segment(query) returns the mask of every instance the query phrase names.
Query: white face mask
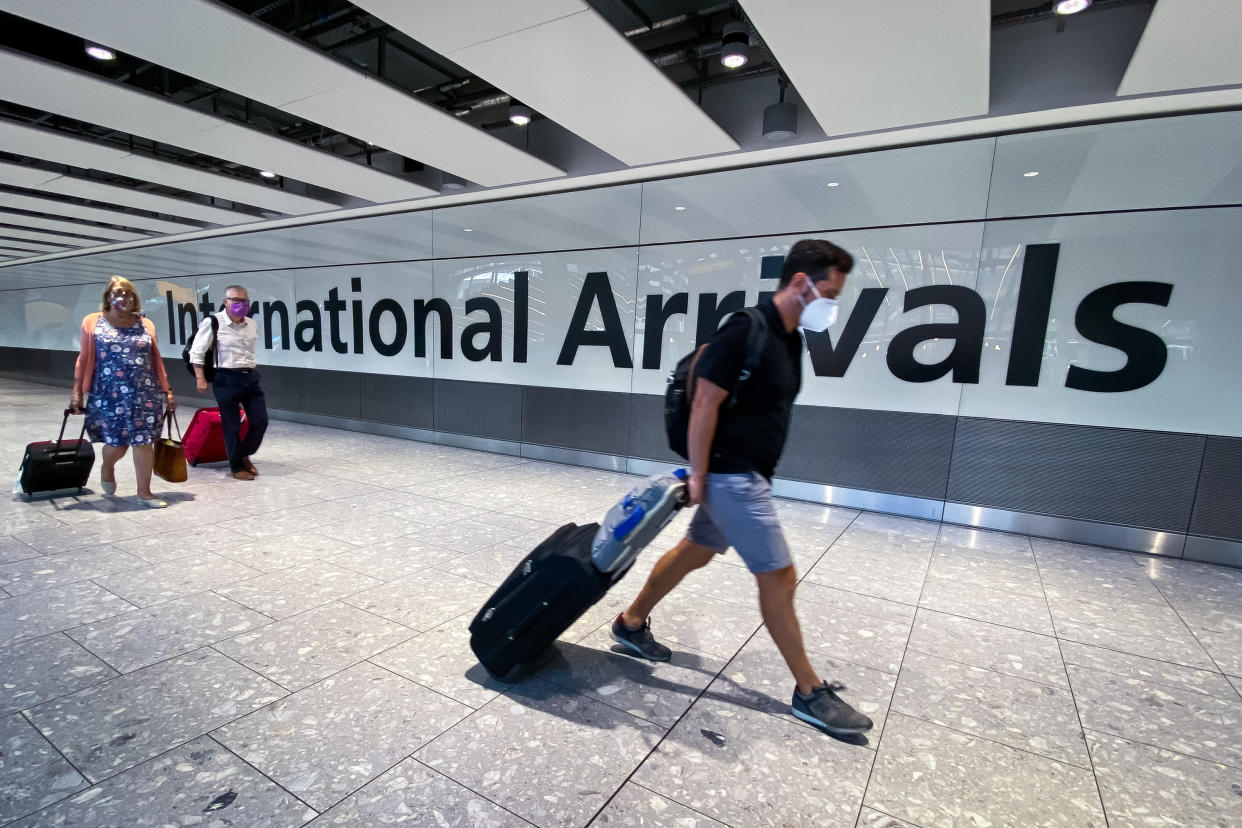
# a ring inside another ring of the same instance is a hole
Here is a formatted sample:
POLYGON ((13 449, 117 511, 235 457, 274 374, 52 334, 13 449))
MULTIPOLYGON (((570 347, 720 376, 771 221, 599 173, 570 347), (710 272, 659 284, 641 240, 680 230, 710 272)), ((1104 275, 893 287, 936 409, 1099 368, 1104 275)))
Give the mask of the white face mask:
POLYGON ((837 300, 823 297, 817 294, 816 298, 807 304, 800 294, 798 298, 803 307, 798 325, 806 330, 818 333, 827 330, 836 321, 838 312, 837 300))

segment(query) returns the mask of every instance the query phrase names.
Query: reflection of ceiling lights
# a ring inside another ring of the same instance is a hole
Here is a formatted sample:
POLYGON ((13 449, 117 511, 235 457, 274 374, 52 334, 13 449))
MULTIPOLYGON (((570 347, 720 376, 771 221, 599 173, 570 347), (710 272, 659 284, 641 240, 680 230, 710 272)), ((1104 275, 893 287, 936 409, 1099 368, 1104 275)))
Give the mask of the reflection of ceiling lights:
POLYGON ((1054 5, 1054 10, 1057 15, 1072 15, 1083 11, 1091 5, 1091 0, 1059 0, 1054 5))
POLYGON ((1024 177, 1030 178, 1038 176, 1040 174, 1039 171, 1028 171, 1023 174, 1024 177))
POLYGON ((93 58, 105 61, 114 60, 117 54, 112 50, 100 45, 92 43, 88 43, 85 48, 86 53, 93 58))
POLYGON ((682 206, 678 205, 680 206, 676 206, 673 208, 677 211, 685 211, 687 208, 684 206, 682 206))
POLYGON ((267 170, 261 170, 258 174, 264 178, 271 179, 277 178, 277 174, 275 172, 267 170))
POLYGON ((472 228, 463 228, 463 232, 473 232, 472 228))
POLYGON ((828 187, 832 187, 834 188, 839 186, 839 182, 829 182, 825 185, 828 187))
POLYGON ((724 27, 722 40, 723 44, 721 55, 721 62, 726 68, 735 69, 745 65, 749 59, 749 34, 746 24, 738 22, 731 22, 724 27))
POLYGON ((526 126, 531 122, 532 116, 531 110, 524 105, 517 103, 511 103, 509 109, 509 113, 508 117, 510 122, 518 126, 526 126))

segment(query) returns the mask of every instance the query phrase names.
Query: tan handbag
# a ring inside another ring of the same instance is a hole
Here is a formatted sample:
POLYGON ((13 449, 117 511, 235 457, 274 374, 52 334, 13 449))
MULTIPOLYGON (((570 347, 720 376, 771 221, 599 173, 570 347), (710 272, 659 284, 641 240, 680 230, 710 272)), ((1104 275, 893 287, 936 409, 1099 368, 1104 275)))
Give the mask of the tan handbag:
POLYGON ((154 474, 169 482, 178 483, 185 482, 188 478, 188 471, 180 427, 173 412, 167 412, 162 425, 168 430, 154 444, 154 474), (173 439, 173 423, 177 424, 177 439, 173 439))

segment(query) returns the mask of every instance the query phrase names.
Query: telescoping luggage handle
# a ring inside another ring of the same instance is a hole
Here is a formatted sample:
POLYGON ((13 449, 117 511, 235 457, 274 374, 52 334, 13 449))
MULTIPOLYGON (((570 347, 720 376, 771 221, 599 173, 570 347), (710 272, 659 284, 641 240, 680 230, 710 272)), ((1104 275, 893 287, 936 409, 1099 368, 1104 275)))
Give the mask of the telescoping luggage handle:
MULTIPOLYGON (((62 423, 55 445, 55 451, 60 453, 65 429, 69 418, 73 413, 70 408, 64 409, 62 423)), ((78 439, 79 443, 85 435, 86 427, 86 421, 84 417, 83 425, 78 439)))
MULTIPOLYGON (((635 506, 633 511, 613 529, 612 535, 615 539, 620 540, 627 536, 633 529, 641 523, 646 513, 645 507, 640 504, 635 506)), ((672 474, 684 483, 688 478, 688 472, 683 468, 678 468, 672 474)), ((634 505, 633 493, 628 493, 622 501, 621 506, 627 509, 634 505)), ((683 504, 685 495, 681 495, 683 504)))

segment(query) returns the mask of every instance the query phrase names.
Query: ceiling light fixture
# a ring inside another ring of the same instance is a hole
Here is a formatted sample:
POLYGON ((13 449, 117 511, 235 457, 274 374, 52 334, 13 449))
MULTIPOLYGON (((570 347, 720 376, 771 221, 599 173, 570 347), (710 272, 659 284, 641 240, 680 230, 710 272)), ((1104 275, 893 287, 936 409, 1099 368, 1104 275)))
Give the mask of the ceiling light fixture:
POLYGON ((832 181, 834 182, 829 182, 825 185, 828 187, 837 187, 839 186, 839 182, 838 182, 832 181))
POLYGON ((532 111, 527 107, 519 103, 510 103, 508 118, 511 123, 518 126, 526 126, 532 121, 532 111))
POLYGON ((461 191, 465 189, 467 185, 465 180, 453 175, 446 173, 443 178, 441 186, 441 191, 461 191))
POLYGON ((733 22, 725 25, 722 36, 722 44, 721 61, 722 65, 729 69, 735 69, 744 66, 749 60, 749 32, 746 24, 739 22, 733 22))
POLYGON ((675 211, 684 211, 688 208, 679 205, 674 207, 675 211))
POLYGON ((1065 16, 1075 14, 1086 10, 1091 4, 1091 0, 1058 0, 1053 7, 1056 14, 1065 16))
POLYGON ((114 60, 117 57, 115 51, 103 46, 92 43, 87 43, 85 47, 86 53, 93 58, 104 61, 114 60))
POLYGON ((784 102, 785 94, 788 85, 785 79, 781 77, 779 102, 766 107, 763 114, 762 131, 764 138, 771 142, 781 142, 794 137, 797 133, 798 109, 796 104, 784 102))
POLYGON ((264 178, 273 179, 277 177, 277 175, 275 172, 268 170, 260 170, 258 174, 264 178))
POLYGON ((1029 171, 1025 173, 1024 172, 1023 176, 1029 178, 1035 177, 1039 175, 1039 171, 1029 171))

